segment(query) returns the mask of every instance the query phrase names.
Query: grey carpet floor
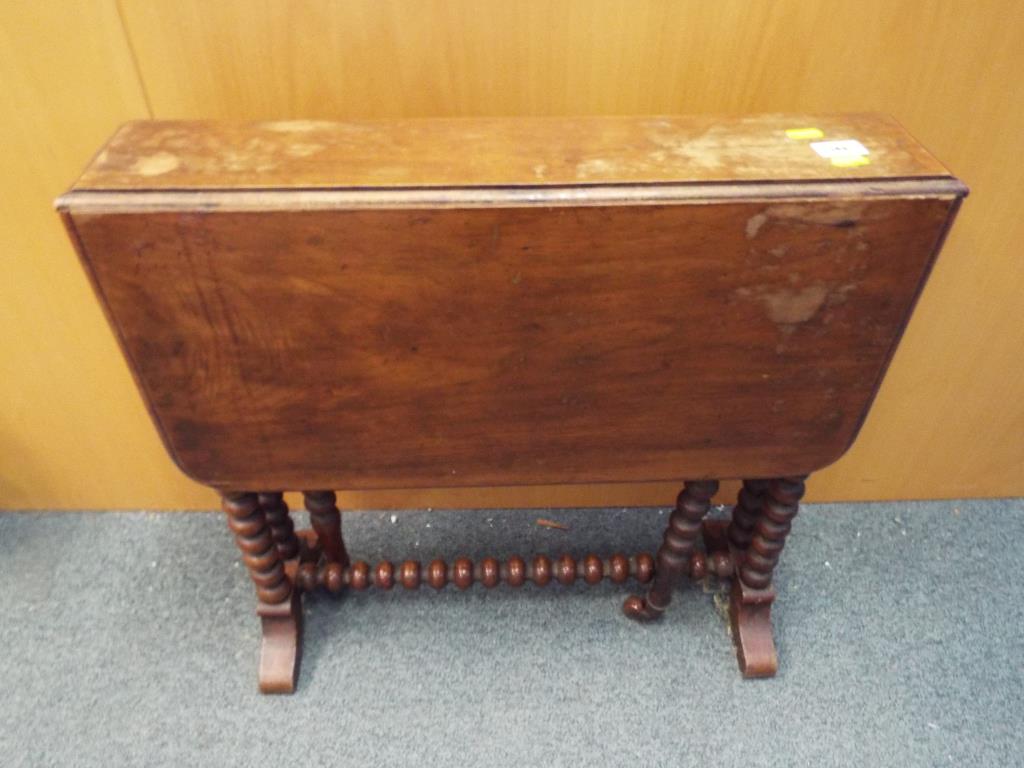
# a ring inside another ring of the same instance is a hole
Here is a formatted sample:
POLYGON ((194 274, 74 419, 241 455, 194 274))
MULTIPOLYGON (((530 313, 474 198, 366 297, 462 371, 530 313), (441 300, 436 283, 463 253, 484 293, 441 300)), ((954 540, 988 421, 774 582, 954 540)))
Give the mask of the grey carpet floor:
MULTIPOLYGON (((742 681, 714 597, 699 586, 682 589, 661 624, 638 627, 618 612, 627 590, 613 585, 406 593, 308 597, 305 654, 297 695, 262 698, 255 690, 258 629, 250 586, 220 514, 84 513, 0 513, 0 763, 4 766, 255 766, 278 765, 638 766, 1011 766, 1024 764, 1024 622, 1024 500, 1001 501, 808 506, 801 512, 776 576, 781 596, 774 611, 782 670, 773 681, 742 681)), ((360 512, 346 515, 346 536, 352 556, 366 559, 524 553, 654 550, 667 510, 612 510, 360 512), (537 526, 539 516, 560 520, 569 532, 537 526)))

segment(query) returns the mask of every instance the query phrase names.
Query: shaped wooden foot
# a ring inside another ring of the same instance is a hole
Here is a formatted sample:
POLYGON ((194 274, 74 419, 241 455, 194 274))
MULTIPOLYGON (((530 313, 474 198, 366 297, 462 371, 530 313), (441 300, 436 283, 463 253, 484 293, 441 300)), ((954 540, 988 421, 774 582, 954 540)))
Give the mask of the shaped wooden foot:
POLYGON ((766 484, 759 481, 746 481, 728 531, 728 542, 731 546, 736 567, 730 598, 730 619, 734 644, 741 673, 748 678, 770 677, 776 675, 778 664, 771 619, 771 606, 776 596, 771 584, 773 570, 776 566, 804 490, 803 478, 774 479, 766 484))
POLYGON ((774 589, 755 590, 745 586, 740 579, 734 579, 732 587, 729 613, 733 640, 741 673, 747 678, 773 677, 777 672, 778 664, 771 619, 771 606, 775 596, 774 589))
POLYGON ((690 569, 690 563, 703 520, 710 507, 710 501, 719 488, 716 480, 686 482, 671 516, 657 555, 653 582, 646 598, 636 595, 628 597, 623 605, 624 615, 636 620, 651 620, 659 618, 671 601, 672 591, 676 585, 690 569))
POLYGON ((299 593, 294 591, 287 602, 274 605, 260 604, 257 611, 262 623, 262 638, 259 667, 259 688, 262 693, 293 693, 295 689, 301 656, 302 624, 301 599, 299 593))

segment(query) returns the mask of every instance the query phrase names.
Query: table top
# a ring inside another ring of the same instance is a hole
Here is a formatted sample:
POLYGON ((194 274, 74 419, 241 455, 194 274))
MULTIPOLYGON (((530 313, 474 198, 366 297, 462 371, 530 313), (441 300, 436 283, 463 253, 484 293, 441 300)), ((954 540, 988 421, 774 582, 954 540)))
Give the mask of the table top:
POLYGON ((874 114, 830 115, 772 114, 765 115, 543 118, 466 118, 332 122, 296 121, 252 123, 144 121, 125 124, 100 151, 74 185, 73 190, 351 189, 649 184, 717 182, 798 181, 947 177, 951 174, 889 116, 874 114), (858 142, 867 154, 835 155, 828 142, 858 142))

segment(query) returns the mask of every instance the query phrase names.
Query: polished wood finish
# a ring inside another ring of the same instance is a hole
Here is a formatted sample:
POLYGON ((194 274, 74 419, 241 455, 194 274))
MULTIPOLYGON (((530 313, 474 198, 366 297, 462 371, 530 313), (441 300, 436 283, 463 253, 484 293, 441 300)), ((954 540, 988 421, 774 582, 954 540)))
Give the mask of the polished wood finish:
POLYGON ((112 140, 58 205, 169 451, 185 472, 223 492, 225 511, 256 588, 263 627, 260 685, 268 693, 294 690, 300 651, 302 590, 473 587, 622 582, 631 576, 651 587, 622 605, 628 617, 649 620, 663 615, 681 578, 732 578, 731 619, 741 668, 747 677, 773 674, 777 666, 770 616, 773 574, 809 473, 840 457, 856 435, 966 189, 888 118, 815 116, 810 121, 859 147, 854 157, 833 158, 784 127, 808 122, 806 115, 737 118, 616 118, 239 125, 164 123, 129 125, 112 140), (657 555, 469 559, 349 563, 335 488, 657 480, 683 475, 686 479, 657 555), (744 479, 731 523, 705 523, 719 480, 744 479), (282 492, 239 489, 302 487, 313 531, 295 532, 282 492))
POLYGON ((296 212, 277 217, 254 213, 209 214, 201 227, 182 227, 191 214, 86 214, 73 225, 170 450, 186 473, 216 487, 279 486, 364 487, 670 479, 683 467, 702 476, 769 476, 814 470, 840 457, 856 433, 927 270, 954 199, 808 201, 802 204, 765 202, 576 209, 570 217, 553 208, 438 211, 296 212), (707 240, 722 236, 728 246, 707 255, 707 240), (269 311, 263 297, 274 295, 285 311, 269 311), (290 376, 261 376, 285 364, 290 376), (746 234, 764 220, 759 243, 746 234), (309 431, 307 423, 333 424, 333 429, 309 431), (293 257, 305 273, 296 279, 293 257))
POLYGON ((784 131, 801 115, 758 118, 673 118, 657 129, 685 161, 644 183, 637 182, 636 157, 659 118, 564 121, 428 121, 414 128, 398 123, 373 133, 345 123, 308 130, 341 152, 309 172, 298 153, 300 124, 269 147, 263 186, 273 186, 290 173, 296 180, 273 190, 247 190, 230 169, 201 172, 208 157, 232 157, 255 174, 246 153, 261 143, 268 128, 159 124, 127 129, 100 156, 60 204, 169 450, 186 473, 219 489, 258 487, 364 488, 657 480, 679 477, 777 477, 814 471, 836 460, 854 440, 964 189, 889 120, 857 116, 837 123, 872 149, 869 166, 836 167, 784 131), (476 131, 490 154, 449 167, 407 160, 415 188, 365 188, 367 171, 341 164, 360 152, 391 168, 381 148, 444 146, 476 131), (564 158, 563 132, 582 142, 576 160, 602 169, 583 182, 563 174, 525 190, 519 167, 523 154, 554 169, 564 158), (117 186, 126 167, 136 168, 133 192, 117 186), (337 179, 333 189, 305 189, 325 182, 313 173, 337 179), (183 157, 179 166, 166 159, 178 145, 183 157), (857 178, 898 171, 899 178, 857 178), (451 186, 458 171, 470 182, 451 186))

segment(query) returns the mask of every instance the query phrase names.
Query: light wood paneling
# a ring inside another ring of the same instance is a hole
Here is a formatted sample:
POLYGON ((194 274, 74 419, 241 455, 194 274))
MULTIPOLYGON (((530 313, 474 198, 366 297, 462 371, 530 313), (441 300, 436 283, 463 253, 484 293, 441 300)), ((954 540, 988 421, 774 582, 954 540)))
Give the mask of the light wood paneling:
MULTIPOLYGON (((849 499, 1024 495, 1024 372, 1019 360, 1024 338, 1018 303, 1024 289, 1024 266, 1018 244, 1024 241, 1024 185, 1019 183, 1019 141, 1024 132, 1024 5, 1014 0, 935 2, 928 0, 815 0, 682 2, 580 0, 503 2, 488 0, 285 2, 281 0, 124 0, 120 8, 154 117, 268 119, 453 115, 746 112, 751 111, 889 111, 973 188, 860 438, 849 455, 811 481, 809 499, 849 499)), ((42 198, 60 191, 118 118, 144 114, 143 98, 130 71, 130 54, 109 4, 2 7, 5 46, 0 61, 12 118, 2 121, 13 170, 2 182, 9 198, 2 223, 16 298, 2 307, 4 365, 16 367, 0 386, 17 404, 2 416, 3 484, 0 505, 208 506, 207 496, 179 476, 162 453, 97 310, 42 198)), ((349 494, 344 501, 358 505, 665 503, 676 490, 663 484, 643 486, 349 494)))
POLYGON ((170 504, 197 503, 204 497, 167 462, 127 371, 51 203, 80 171, 83 162, 122 120, 147 116, 147 110, 115 3, 10 2, 0 5, 0 180, 3 189, 0 210, 0 262, 4 276, 0 295, 0 505, 7 507, 104 507, 146 502, 170 504))

